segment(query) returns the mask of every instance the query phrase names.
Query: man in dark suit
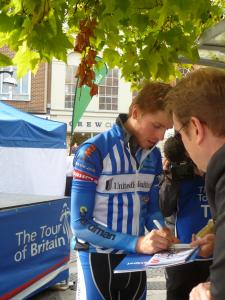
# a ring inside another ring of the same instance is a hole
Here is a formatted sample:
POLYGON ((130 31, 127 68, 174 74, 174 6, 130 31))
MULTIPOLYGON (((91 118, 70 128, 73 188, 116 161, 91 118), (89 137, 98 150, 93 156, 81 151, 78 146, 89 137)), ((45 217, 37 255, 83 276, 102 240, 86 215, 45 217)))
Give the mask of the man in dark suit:
POLYGON ((201 245, 203 255, 208 255, 213 253, 213 263, 211 269, 209 282, 200 284, 191 291, 190 300, 200 300, 204 299, 225 300, 225 294, 224 282, 225 274, 225 183, 225 72, 210 68, 201 68, 191 73, 177 84, 168 94, 167 99, 169 102, 168 108, 173 115, 174 128, 181 137, 187 151, 194 162, 202 171, 206 172, 206 191, 213 218, 215 222, 215 238, 211 235, 206 236, 203 240, 199 240, 194 243, 201 245))

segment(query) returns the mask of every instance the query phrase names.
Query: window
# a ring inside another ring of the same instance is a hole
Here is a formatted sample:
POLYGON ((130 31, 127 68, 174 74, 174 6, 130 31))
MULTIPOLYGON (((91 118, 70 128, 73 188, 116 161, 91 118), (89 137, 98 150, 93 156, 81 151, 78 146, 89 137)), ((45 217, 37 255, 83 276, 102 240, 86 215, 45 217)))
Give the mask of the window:
POLYGON ((106 77, 104 81, 99 87, 99 110, 118 110, 118 69, 114 69, 110 70, 106 77))
POLYGON ((76 86, 77 78, 75 78, 76 71, 78 66, 68 65, 66 67, 66 71, 65 88, 65 103, 64 107, 67 108, 73 108, 74 99, 75 95, 75 90, 76 86))
POLYGON ((3 100, 25 101, 30 101, 30 83, 31 79, 30 72, 26 75, 23 77, 19 79, 16 78, 16 72, 15 68, 10 67, 6 67, 4 68, 0 68, 0 71, 13 71, 13 73, 12 77, 16 79, 17 83, 17 86, 14 86, 11 84, 4 83, 11 75, 7 73, 1 73, 0 76, 0 99, 3 100))

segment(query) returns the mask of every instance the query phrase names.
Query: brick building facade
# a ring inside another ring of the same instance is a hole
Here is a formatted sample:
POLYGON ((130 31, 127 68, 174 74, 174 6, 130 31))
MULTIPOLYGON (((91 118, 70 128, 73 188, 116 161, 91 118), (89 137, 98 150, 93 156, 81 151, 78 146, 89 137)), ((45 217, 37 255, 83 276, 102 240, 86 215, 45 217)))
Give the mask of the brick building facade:
MULTIPOLYGON (((29 99, 25 100, 26 101, 20 100, 11 100, 0 99, 3 101, 15 107, 34 114, 46 114, 47 110, 47 101, 48 97, 50 94, 50 89, 49 89, 51 77, 51 67, 50 65, 46 63, 42 63, 39 67, 39 68, 36 74, 30 74, 30 83, 29 81, 30 87, 30 94, 29 99)), ((13 53, 6 47, 2 47, 4 48, 1 48, 0 52, 7 55, 11 57, 13 57, 13 53)), ((1 69, 4 70, 4 68, 1 69)))

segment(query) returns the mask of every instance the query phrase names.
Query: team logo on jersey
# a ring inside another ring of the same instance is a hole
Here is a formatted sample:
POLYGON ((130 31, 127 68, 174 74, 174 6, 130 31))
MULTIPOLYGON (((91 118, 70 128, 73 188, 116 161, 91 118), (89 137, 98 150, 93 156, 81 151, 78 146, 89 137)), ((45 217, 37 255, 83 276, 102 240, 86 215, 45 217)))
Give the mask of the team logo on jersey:
POLYGON ((93 167, 86 164, 81 163, 80 161, 76 161, 75 163, 75 167, 80 168, 84 170, 89 171, 93 173, 96 172, 96 169, 93 167))
POLYGON ((73 179, 83 180, 84 181, 93 182, 97 183, 97 178, 92 176, 91 175, 84 172, 78 170, 74 170, 73 173, 73 179))
POLYGON ((107 180, 105 184, 105 190, 108 191, 113 190, 111 189, 118 190, 126 190, 138 188, 141 188, 149 190, 152 184, 146 181, 140 181, 130 180, 130 182, 128 177, 128 181, 121 182, 119 181, 113 180, 113 178, 112 178, 108 180, 107 180))
POLYGON ((80 214, 85 215, 86 215, 87 211, 87 207, 85 206, 81 206, 80 209, 80 214))
POLYGON ((81 220, 80 218, 80 223, 84 225, 85 224, 87 223, 86 215, 87 213, 87 207, 83 206, 81 206, 80 209, 80 214, 81 220))
POLYGON ((112 189, 113 179, 113 178, 110 179, 106 181, 106 186, 105 187, 106 191, 108 191, 112 189))
POLYGON ((93 145, 91 145, 87 148, 86 149, 84 152, 85 156, 90 157, 92 153, 96 150, 96 146, 92 144, 93 145))
POLYGON ((107 175, 101 175, 98 179, 97 191, 103 193, 113 193, 140 192, 149 192, 152 185, 154 179, 154 175, 140 174, 129 174, 107 175))

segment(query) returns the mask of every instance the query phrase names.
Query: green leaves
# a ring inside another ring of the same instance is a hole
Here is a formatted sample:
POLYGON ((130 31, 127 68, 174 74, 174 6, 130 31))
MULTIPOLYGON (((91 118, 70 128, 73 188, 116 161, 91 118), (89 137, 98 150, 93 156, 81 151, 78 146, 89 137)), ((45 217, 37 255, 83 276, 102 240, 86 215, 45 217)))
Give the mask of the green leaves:
POLYGON ((11 59, 7 56, 1 53, 0 54, 0 65, 3 66, 8 66, 13 64, 11 59))
POLYGON ((113 68, 114 66, 118 66, 120 63, 120 56, 118 52, 112 49, 107 48, 107 49, 104 50, 103 55, 103 59, 104 61, 108 61, 108 64, 109 68, 113 68))
POLYGON ((128 9, 130 5, 130 0, 122 0, 124 1, 119 0, 115 0, 115 6, 121 10, 122 12, 126 12, 128 9))
MULTIPOLYGON (((130 81, 133 85, 138 84, 144 80, 169 80, 176 75, 179 57, 183 56, 192 63, 196 62, 199 56, 196 41, 203 30, 218 22, 225 10, 225 0, 112 0, 23 0, 1 1, 0 20, 0 48, 6 45, 16 53, 12 62, 3 55, 0 56, 0 65, 17 64, 19 77, 31 70, 35 73, 41 61, 50 61, 55 57, 66 62, 67 51, 74 47, 74 37, 78 33, 80 21, 84 19, 96 20, 97 24, 94 34, 90 39, 90 46, 102 56, 111 69, 116 66, 121 69, 124 78, 130 81)), ((88 52, 89 48, 83 51, 88 52)))
POLYGON ((13 64, 17 65, 17 75, 19 79, 21 77, 28 73, 29 70, 33 71, 35 73, 37 70, 37 64, 40 59, 40 55, 36 52, 31 51, 27 46, 26 42, 24 42, 22 46, 20 46, 15 56, 12 61, 13 61, 13 64))
POLYGON ((0 15, 0 31, 1 33, 6 32, 8 32, 14 29, 14 23, 13 25, 14 18, 12 18, 7 15, 3 12, 1 12, 0 15))
POLYGON ((29 0, 11 0, 9 3, 1 8, 0 17, 0 46, 2 47, 6 45, 15 52, 15 56, 12 61, 6 60, 6 58, 2 56, 0 58, 0 64, 3 65, 16 64, 18 68, 17 74, 19 78, 30 70, 36 72, 41 61, 47 61, 49 62, 55 57, 66 62, 67 58, 67 50, 73 48, 73 44, 70 40, 70 34, 67 34, 63 29, 65 21, 65 12, 67 7, 64 1, 40 0, 31 1, 29 0))

